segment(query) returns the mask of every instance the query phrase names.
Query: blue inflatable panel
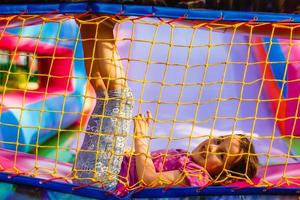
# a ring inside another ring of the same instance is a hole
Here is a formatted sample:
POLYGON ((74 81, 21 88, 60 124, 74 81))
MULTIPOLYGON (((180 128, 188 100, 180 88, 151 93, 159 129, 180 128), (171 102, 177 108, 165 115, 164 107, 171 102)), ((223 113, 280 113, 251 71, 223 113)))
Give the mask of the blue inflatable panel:
MULTIPOLYGON (((0 185, 0 194, 2 198, 7 199, 18 199, 22 198, 24 200, 37 199, 43 199, 54 200, 61 199, 84 200, 93 200, 100 199, 100 197, 95 198, 79 196, 77 195, 66 193, 57 192, 52 190, 48 190, 44 188, 38 188, 30 186, 23 185, 17 184, 3 183, 3 181, 0 185)), ((298 200, 298 195, 287 195, 289 194, 277 195, 268 194, 262 195, 254 194, 252 195, 246 195, 248 196, 241 195, 237 196, 233 195, 217 195, 219 196, 211 195, 199 195, 190 199, 197 199, 214 200, 225 199, 229 200, 244 199, 250 200, 265 199, 280 200, 285 199, 294 200, 298 200)), ((179 200, 184 197, 171 198, 174 200, 179 200)))
MULTIPOLYGON (((133 198, 168 198, 193 196, 210 195, 218 196, 219 200, 224 194, 227 199, 228 195, 255 195, 259 194, 266 195, 270 195, 274 194, 281 195, 294 195, 298 194, 298 188, 277 188, 267 189, 264 187, 255 187, 240 189, 236 189, 232 187, 218 186, 210 186, 200 190, 198 187, 182 187, 172 188, 166 189, 162 188, 144 189, 140 191, 133 191, 124 197, 119 197, 98 188, 94 187, 85 187, 78 189, 73 188, 77 185, 63 183, 59 182, 42 182, 42 179, 28 177, 22 176, 13 176, 13 177, 6 173, 0 172, 0 181, 2 182, 18 184, 42 188, 49 190, 67 193, 67 194, 71 194, 100 199, 106 199, 110 200, 119 199, 123 199, 125 200, 133 198)), ((236 198, 238 196, 231 196, 236 198)), ((55 195, 56 197, 60 196, 55 195)))
POLYGON ((272 39, 272 44, 270 47, 270 38, 264 38, 266 52, 269 52, 268 57, 268 61, 271 62, 270 64, 274 77, 277 81, 276 82, 278 86, 279 90, 281 90, 283 86, 283 94, 282 92, 283 97, 287 98, 287 84, 283 84, 282 80, 288 80, 287 73, 287 71, 285 75, 286 66, 287 67, 286 63, 286 59, 282 51, 281 46, 279 43, 279 40, 275 38, 272 39))
MULTIPOLYGON (((78 195, 82 196, 89 197, 106 200, 111 200, 120 199, 120 198, 107 192, 107 191, 94 187, 84 187, 79 189, 75 189, 73 188, 77 185, 63 183, 59 182, 42 182, 43 180, 41 179, 29 177, 21 176, 11 176, 7 173, 0 172, 0 182, 12 183, 19 184, 27 185, 35 187, 44 188, 55 191, 78 195)), ((131 193, 128 196, 121 198, 125 200, 130 199, 131 193)))
POLYGON ((209 195, 213 195, 217 196, 222 195, 244 195, 267 194, 279 194, 283 195, 294 194, 298 193, 296 188, 287 188, 289 189, 281 188, 277 188, 267 189, 264 187, 253 187, 249 188, 239 189, 233 187, 219 186, 209 186, 203 189, 199 189, 199 187, 187 187, 185 188, 181 187, 165 189, 163 188, 148 189, 142 190, 141 191, 134 194, 133 197, 138 198, 148 198, 171 197, 181 197, 190 196, 209 195))
POLYGON ((3 143, 0 146, 7 149, 25 152, 32 150, 32 145, 41 144, 54 135, 57 134, 57 130, 65 128, 80 119, 83 105, 83 98, 78 96, 57 96, 57 97, 46 99, 45 102, 41 101, 22 107, 23 111, 21 113, 21 109, 13 109, 11 108, 1 114, 0 123, 1 121, 1 135, 3 143), (44 110, 44 112, 40 112, 40 110, 44 110))
POLYGON ((270 13, 254 12, 250 12, 230 11, 223 11, 223 20, 226 21, 249 21, 255 19, 256 22, 276 22, 285 20, 289 20, 292 22, 300 22, 300 16, 296 14, 276 13, 270 13))
MULTIPOLYGON (((14 114, 15 113, 19 113, 17 110, 15 111, 9 111, 3 112, 2 110, 0 121, 1 124, 0 129, 1 140, 0 147, 8 148, 9 149, 14 150, 16 149, 16 145, 10 143, 16 143, 17 139, 18 131, 18 120, 14 114), (10 132, 5 133, 8 129, 10 132)), ((20 140, 24 140, 24 138, 22 138, 23 133, 21 131, 23 130, 20 130, 19 135, 21 136, 20 140)))
POLYGON ((300 22, 300 16, 296 14, 276 13, 247 12, 235 11, 224 11, 196 9, 191 10, 182 8, 161 7, 157 6, 139 5, 128 5, 105 3, 84 3, 80 2, 78 3, 60 3, 26 4, 0 4, 1 9, 0 14, 18 14, 22 13, 33 14, 37 14, 50 13, 55 11, 55 13, 83 13, 89 11, 96 13, 116 14, 123 12, 123 15, 132 16, 142 16, 152 14, 156 17, 160 17, 175 18, 179 17, 184 16, 188 19, 199 20, 212 20, 217 19, 221 17, 225 21, 247 21, 251 20, 256 19, 257 22, 276 22, 284 20, 289 20, 293 22, 300 22))

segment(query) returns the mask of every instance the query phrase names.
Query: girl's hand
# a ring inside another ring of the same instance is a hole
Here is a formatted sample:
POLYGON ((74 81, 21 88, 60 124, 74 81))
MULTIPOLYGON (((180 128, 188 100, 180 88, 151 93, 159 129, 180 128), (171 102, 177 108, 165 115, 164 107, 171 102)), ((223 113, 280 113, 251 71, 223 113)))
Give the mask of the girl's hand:
POLYGON ((136 137, 137 138, 144 138, 142 137, 147 136, 150 124, 152 120, 152 115, 150 111, 148 109, 147 112, 147 116, 142 115, 144 114, 139 114, 134 117, 134 134, 136 137))

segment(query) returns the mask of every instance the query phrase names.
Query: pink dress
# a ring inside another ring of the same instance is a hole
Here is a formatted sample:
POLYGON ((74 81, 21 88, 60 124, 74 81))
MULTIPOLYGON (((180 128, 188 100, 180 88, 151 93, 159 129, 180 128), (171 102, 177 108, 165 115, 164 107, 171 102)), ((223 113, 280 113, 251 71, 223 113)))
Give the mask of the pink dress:
MULTIPOLYGON (((167 171, 178 170, 185 173, 188 186, 199 186, 199 187, 207 185, 209 181, 209 177, 205 171, 204 168, 195 163, 185 150, 177 149, 171 149, 167 151, 163 150, 155 151, 151 153, 152 158, 156 171, 159 172, 167 171)), ((126 183, 127 187, 129 184, 129 188, 135 185, 138 181, 137 173, 136 172, 136 167, 135 158, 133 155, 130 160, 130 156, 124 156, 122 164, 120 174, 119 172, 120 177, 119 177, 122 181, 126 183)), ((117 186, 117 190, 122 190, 126 188, 120 181, 117 186)))

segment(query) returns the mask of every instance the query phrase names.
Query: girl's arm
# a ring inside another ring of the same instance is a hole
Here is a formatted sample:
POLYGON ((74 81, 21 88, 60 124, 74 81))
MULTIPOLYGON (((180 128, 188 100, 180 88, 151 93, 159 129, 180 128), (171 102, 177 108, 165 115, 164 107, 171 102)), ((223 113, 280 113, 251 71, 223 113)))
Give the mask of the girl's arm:
POLYGON ((151 122, 152 117, 150 111, 147 111, 147 118, 142 114, 137 115, 134 119, 134 125, 135 143, 136 165, 136 170, 139 181, 147 186, 153 187, 166 186, 171 184, 174 185, 186 185, 185 175, 181 171, 177 170, 162 172, 157 173, 150 154, 148 152, 148 148, 147 137, 149 126, 151 122))

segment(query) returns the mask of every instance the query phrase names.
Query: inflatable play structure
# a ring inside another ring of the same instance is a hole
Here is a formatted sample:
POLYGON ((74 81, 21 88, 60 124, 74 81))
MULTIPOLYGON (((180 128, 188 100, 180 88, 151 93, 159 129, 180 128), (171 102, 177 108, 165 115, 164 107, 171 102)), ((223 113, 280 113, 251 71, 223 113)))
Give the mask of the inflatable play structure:
MULTIPOLYGON (((272 47, 266 43, 264 45, 258 46, 255 52, 256 56, 260 59, 266 59, 268 56, 268 63, 261 63, 261 72, 262 76, 266 79, 265 86, 266 94, 269 99, 275 99, 269 103, 271 103, 271 108, 273 113, 276 117, 278 119, 277 124, 280 130, 283 135, 288 135, 299 136, 300 132, 300 126, 298 118, 300 114, 298 109, 300 89, 299 74, 299 65, 297 62, 299 59, 299 46, 296 45, 289 47, 289 43, 292 43, 288 40, 284 40, 272 39, 272 47), (288 64, 285 60, 289 60, 288 64), (280 98, 280 101, 276 100, 280 98)), ((257 42, 263 43, 270 38, 258 38, 257 42)))
MULTIPOLYGON (((19 193, 9 184, 17 184, 19 188, 43 188, 41 193, 49 198, 77 197, 108 198, 120 198, 114 194, 89 185, 76 185, 72 183, 73 176, 72 171, 74 156, 80 147, 87 117, 95 102, 92 90, 88 86, 81 41, 78 26, 75 20, 89 12, 98 13, 117 20, 117 24, 114 30, 121 61, 128 76, 128 83, 133 91, 135 102, 134 114, 150 109, 155 120, 149 135, 149 149, 153 151, 163 148, 170 149, 185 149, 190 152, 202 141, 212 136, 243 134, 249 136, 255 147, 260 166, 257 175, 252 179, 219 186, 144 188, 128 192, 123 198, 179 197, 201 195, 213 195, 298 194, 300 182, 299 137, 300 131, 299 111, 300 85, 299 47, 297 37, 300 17, 296 15, 237 12, 233 11, 195 10, 147 5, 126 5, 95 2, 91 3, 66 3, 40 4, 1 4, 0 17, 0 59, 4 60, 6 53, 11 60, 22 52, 34 57, 38 65, 36 73, 38 88, 32 89, 27 88, 34 70, 30 67, 22 71, 28 82, 22 89, 7 84, 18 80, 9 78, 21 72, 13 69, 15 66, 10 61, 5 69, 1 68, 3 87, 1 91, 0 148, 0 187, 7 188, 1 195, 5 198, 12 198, 19 193)), ((128 146, 132 152, 133 134, 128 136, 128 146)))
POLYGON ((37 58, 41 55, 49 58, 40 59, 39 65, 40 71, 40 77, 39 88, 35 90, 26 91, 4 91, 1 100, 2 109, 1 118, 1 139, 6 142, 0 144, 5 148, 13 150, 27 152, 31 150, 32 144, 36 144, 42 143, 58 132, 51 130, 51 128, 59 127, 63 128, 79 120, 83 105, 83 99, 80 97, 72 97, 72 95, 83 95, 83 87, 78 86, 75 81, 71 79, 70 73, 74 73, 72 61, 73 50, 68 48, 51 45, 51 44, 27 38, 19 38, 15 35, 3 32, 0 41, 0 49, 10 51, 34 52, 37 58), (78 112, 78 114, 68 114, 68 112, 78 112), (74 90, 75 86, 81 89, 74 90), (62 106, 64 101, 66 104, 62 106), (44 112, 39 111, 44 109, 44 112))

